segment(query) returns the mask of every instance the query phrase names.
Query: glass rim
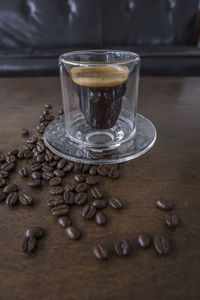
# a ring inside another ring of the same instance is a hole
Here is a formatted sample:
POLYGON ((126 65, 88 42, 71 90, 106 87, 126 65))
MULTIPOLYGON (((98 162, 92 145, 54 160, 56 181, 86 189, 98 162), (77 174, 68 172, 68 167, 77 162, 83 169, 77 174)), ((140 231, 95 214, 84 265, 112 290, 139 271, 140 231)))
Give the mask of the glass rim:
POLYGON ((87 50, 79 50, 67 52, 60 55, 58 59, 60 65, 61 61, 62 62, 66 64, 77 65, 111 65, 115 64, 119 65, 120 64, 124 64, 140 62, 140 56, 136 53, 129 51, 123 50, 103 49, 89 49, 87 50), (122 54, 126 54, 130 56, 132 56, 132 58, 127 59, 115 60, 107 62, 102 62, 85 60, 81 61, 70 59, 67 58, 71 56, 77 54, 82 55, 90 52, 95 54, 96 53, 103 53, 101 54, 108 52, 108 53, 115 52, 113 53, 117 52, 122 54))

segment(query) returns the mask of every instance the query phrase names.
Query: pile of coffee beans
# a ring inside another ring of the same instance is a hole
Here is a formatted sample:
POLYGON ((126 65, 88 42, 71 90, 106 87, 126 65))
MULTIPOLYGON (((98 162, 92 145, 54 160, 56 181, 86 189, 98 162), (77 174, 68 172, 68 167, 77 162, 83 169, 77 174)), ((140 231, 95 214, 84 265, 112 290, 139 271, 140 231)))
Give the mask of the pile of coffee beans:
MULTIPOLYGON (((110 207, 115 210, 123 209, 123 203, 118 197, 114 196, 108 200, 104 195, 104 192, 100 185, 100 176, 116 179, 120 177, 119 164, 95 165, 85 164, 73 162, 58 156, 53 153, 45 146, 42 135, 47 125, 55 118, 51 112, 52 105, 46 103, 41 114, 39 119, 39 123, 36 128, 37 136, 30 136, 29 129, 21 129, 21 135, 26 139, 21 148, 9 151, 6 155, 0 153, 0 202, 4 201, 9 206, 25 206, 34 204, 32 193, 34 189, 38 188, 48 183, 50 196, 47 205, 49 209, 49 213, 57 220, 57 224, 64 229, 68 238, 72 240, 77 240, 81 239, 82 234, 80 229, 73 223, 70 217, 70 213, 73 207, 83 207, 81 217, 89 221, 95 221, 98 226, 105 226, 107 223, 107 217, 105 213, 106 208, 110 207), (20 166, 18 173, 19 177, 27 178, 27 186, 31 189, 31 194, 22 192, 22 187, 8 181, 11 174, 15 169, 18 162, 25 160, 29 163, 29 167, 20 166), (70 173, 73 174, 73 179, 65 185, 64 180, 70 173)), ((151 236, 145 233, 141 233, 137 238, 138 245, 142 248, 149 248, 152 243, 155 249, 158 254, 165 255, 169 252, 170 246, 169 240, 162 235, 151 236)), ((43 237, 45 231, 41 228, 36 226, 27 230, 21 246, 23 252, 30 253, 36 249, 37 239, 43 237)), ((118 256, 129 256, 132 248, 128 239, 124 238, 116 243, 113 247, 114 253, 118 256)), ((101 244, 97 244, 92 250, 96 258, 101 260, 109 257, 110 250, 101 244)), ((179 221, 177 215, 168 212, 165 217, 165 223, 168 228, 174 228, 178 226, 179 221)), ((173 204, 168 200, 158 200, 155 207, 167 211, 173 210, 173 204)), ((61 108, 59 115, 64 114, 61 108)))

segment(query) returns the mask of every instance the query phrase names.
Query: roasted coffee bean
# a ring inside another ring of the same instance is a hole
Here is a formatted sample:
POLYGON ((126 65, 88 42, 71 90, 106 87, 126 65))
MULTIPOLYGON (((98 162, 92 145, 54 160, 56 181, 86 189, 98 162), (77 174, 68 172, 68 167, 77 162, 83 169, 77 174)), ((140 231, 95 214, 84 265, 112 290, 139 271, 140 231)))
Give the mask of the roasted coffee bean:
POLYGON ((23 167, 21 168, 20 168, 18 172, 21 177, 27 177, 28 176, 28 172, 27 168, 23 167))
POLYGON ((49 180, 53 178, 54 176, 53 172, 43 172, 42 177, 43 179, 48 181, 49 180))
POLYGON ((0 155, 0 163, 4 163, 6 159, 5 160, 5 155, 1 154, 0 155))
POLYGON ((74 171, 77 172, 82 172, 82 170, 84 165, 81 163, 75 163, 74 166, 74 171))
POLYGON ((52 109, 52 105, 48 104, 45 104, 44 107, 46 109, 52 109))
POLYGON ((51 211, 52 215, 59 217, 60 217, 67 214, 69 211, 69 207, 65 204, 60 204, 62 205, 58 205, 52 208, 51 211))
POLYGON ((9 174, 8 171, 6 171, 2 170, 1 172, 0 170, 0 179, 3 178, 8 178, 9 174))
POLYGON ((53 157, 53 153, 46 153, 45 156, 45 161, 49 162, 52 161, 53 157))
POLYGON ((68 162, 67 164, 63 169, 64 172, 69 173, 73 170, 74 166, 74 163, 72 162, 68 162))
POLYGON ((93 201, 92 205, 99 209, 102 209, 106 207, 107 205, 107 201, 103 199, 96 199, 98 200, 93 201))
POLYGON ((25 237, 23 240, 22 244, 21 245, 21 251, 27 253, 29 253, 35 250, 36 248, 36 239, 33 237, 25 237))
POLYGON ((0 192, 0 202, 4 201, 6 198, 7 194, 1 191, 0 192))
POLYGON ((4 163, 0 168, 1 170, 8 171, 8 172, 14 169, 15 165, 15 163, 4 163))
POLYGON ((131 247, 129 241, 127 239, 124 239, 120 240, 120 241, 116 243, 115 247, 115 251, 118 256, 125 256, 129 255, 131 251, 131 247))
POLYGON ((56 168, 57 162, 58 161, 53 160, 49 162, 49 166, 54 168, 55 166, 56 168))
POLYGON ((29 135, 29 130, 24 128, 25 129, 21 129, 21 134, 25 136, 25 135, 29 135))
POLYGON ((85 177, 84 174, 76 174, 74 177, 75 181, 79 182, 80 183, 85 181, 85 177))
POLYGON ((45 126, 40 126, 42 125, 38 126, 37 125, 36 129, 38 133, 43 134, 45 129, 45 126))
POLYGON ((98 183, 99 181, 97 177, 95 176, 90 176, 86 178, 86 183, 90 185, 94 185, 98 183))
POLYGON ((82 216, 86 219, 90 219, 94 218, 94 217, 96 213, 96 208, 94 206, 90 205, 86 205, 83 210, 82 212, 82 216))
POLYGON ((61 227, 65 228, 71 225, 71 219, 70 221, 69 217, 65 216, 61 217, 60 217, 57 222, 58 222, 58 223, 61 227))
POLYGON ((99 225, 105 225, 107 223, 107 219, 105 214, 101 211, 97 213, 95 217, 96 223, 99 225))
POLYGON ((45 157, 44 153, 41 153, 37 155, 37 162, 40 163, 44 162, 45 158, 45 157))
POLYGON ((19 159, 24 159, 24 150, 22 149, 18 152, 17 157, 19 159))
POLYGON ((18 185, 14 184, 9 184, 5 186, 3 190, 3 192, 4 192, 8 194, 13 192, 17 192, 18 190, 18 185))
POLYGON ((63 170, 59 170, 57 169, 53 171, 54 175, 58 177, 63 177, 61 178, 65 177, 65 172, 63 170))
POLYGON ((73 183, 69 183, 65 186, 64 190, 67 191, 74 191, 76 187, 75 183, 71 182, 73 183))
POLYGON ((9 150, 8 155, 15 155, 16 156, 18 154, 19 150, 18 149, 14 149, 10 151, 9 150))
POLYGON ((35 171, 31 173, 32 180, 33 179, 40 179, 42 177, 42 173, 38 171, 35 171))
POLYGON ((6 204, 9 206, 15 206, 17 204, 18 200, 18 193, 16 192, 11 192, 13 193, 9 193, 6 198, 6 204))
POLYGON ((156 235, 154 238, 154 246, 157 253, 163 255, 167 255, 170 249, 170 245, 168 239, 165 237, 161 235, 156 235))
POLYGON ((33 171, 38 171, 42 169, 42 165, 38 163, 33 165, 32 164, 31 169, 33 171))
POLYGON ((166 214, 165 219, 165 223, 168 227, 173 228, 177 227, 179 222, 177 215, 173 214, 166 214))
POLYGON ((108 175, 109 177, 114 179, 119 178, 119 176, 120 174, 118 169, 112 168, 114 169, 110 169, 108 172, 108 175))
POLYGON ((31 137, 25 141, 27 142, 25 143, 31 144, 35 144, 37 142, 38 138, 34 136, 32 137, 31 137))
POLYGON ((31 205, 33 203, 33 199, 32 196, 25 193, 21 195, 20 194, 19 199, 20 203, 24 206, 31 205))
POLYGON ((85 164, 82 169, 82 173, 88 173, 91 166, 92 165, 86 164, 85 164))
POLYGON ((122 204, 120 200, 117 198, 112 198, 109 202, 110 206, 115 209, 121 209, 122 208, 122 204))
POLYGON ((32 151, 34 155, 35 156, 36 156, 40 153, 39 152, 35 146, 32 150, 32 151))
POLYGON ((42 167, 42 171, 45 172, 52 172, 53 171, 53 167, 49 166, 50 165, 46 165, 42 167))
POLYGON ((57 164, 57 169, 63 169, 67 163, 67 160, 63 158, 62 160, 61 158, 60 162, 59 160, 57 164))
POLYGON ((33 156, 33 152, 29 150, 25 150, 24 153, 24 158, 27 159, 31 159, 33 156))
POLYGON ((96 258, 100 260, 107 259, 108 257, 108 252, 106 248, 102 245, 101 244, 97 244, 93 249, 93 252, 96 258))
POLYGON ((32 151, 32 150, 34 146, 31 144, 26 143, 22 146, 24 151, 32 151))
POLYGON ((164 200, 157 200, 156 203, 156 207, 160 209, 167 210, 171 210, 173 207, 173 205, 171 201, 170 200, 166 200, 162 199, 164 200))
POLYGON ((6 162, 11 163, 11 162, 15 162, 16 160, 16 156, 14 155, 8 155, 6 158, 6 162))
POLYGON ((148 248, 150 245, 151 241, 150 236, 144 233, 143 233, 139 234, 139 235, 137 239, 138 243, 140 246, 140 247, 144 248, 148 248))
POLYGON ((67 193, 65 190, 64 195, 64 200, 66 204, 73 205, 74 203, 75 194, 74 193, 69 191, 67 193))
POLYGON ((32 165, 30 166, 37 164, 37 159, 38 158, 34 157, 33 158, 29 160, 29 163, 32 165))
POLYGON ((81 183, 77 184, 76 188, 76 192, 83 192, 87 190, 88 186, 86 183, 81 183))
POLYGON ((45 116, 41 115, 40 116, 40 123, 44 122, 45 120, 45 116))
POLYGON ((42 115, 44 116, 49 115, 49 111, 45 109, 45 110, 42 111, 42 115))
POLYGON ((84 204, 87 200, 87 193, 83 192, 79 192, 81 193, 77 193, 75 197, 74 201, 76 205, 80 205, 84 204))
POLYGON ((50 199, 49 199, 48 203, 48 207, 52 208, 61 204, 64 204, 64 200, 63 197, 59 196, 55 196, 53 197, 50 199))
POLYGON ((4 178, 0 178, 0 188, 5 186, 6 184, 6 179, 4 178))
POLYGON ((103 196, 103 194, 99 188, 95 187, 91 189, 91 193, 94 198, 97 199, 101 199, 103 196))
POLYGON ((55 117, 52 115, 47 115, 46 117, 45 115, 45 120, 49 122, 53 120, 54 120, 55 117))
POLYGON ((79 229, 73 226, 68 226, 65 231, 66 231, 67 236, 71 239, 76 240, 80 239, 81 237, 81 233, 79 229))
POLYGON ((57 161, 61 159, 60 158, 58 155, 54 154, 53 159, 57 161))
POLYGON ((50 193, 55 195, 59 195, 63 194, 64 190, 62 186, 51 186, 50 189, 50 193))
POLYGON ((42 183, 40 179, 36 179, 38 180, 30 180, 27 184, 28 186, 36 188, 41 186, 42 183))
POLYGON ((93 176, 97 175, 97 166, 91 166, 89 172, 89 174, 93 176))
POLYGON ((42 238, 44 235, 44 231, 41 227, 37 226, 34 226, 32 227, 26 231, 26 237, 30 237, 38 239, 38 238, 42 238))
POLYGON ((49 185, 52 186, 54 186, 61 185, 62 181, 61 177, 56 177, 52 178, 49 182, 49 185))
POLYGON ((97 170, 97 174, 101 175, 102 176, 108 176, 108 169, 105 167, 98 167, 97 170))
POLYGON ((39 153, 43 153, 45 150, 46 149, 44 143, 40 141, 38 141, 37 145, 37 149, 39 153))

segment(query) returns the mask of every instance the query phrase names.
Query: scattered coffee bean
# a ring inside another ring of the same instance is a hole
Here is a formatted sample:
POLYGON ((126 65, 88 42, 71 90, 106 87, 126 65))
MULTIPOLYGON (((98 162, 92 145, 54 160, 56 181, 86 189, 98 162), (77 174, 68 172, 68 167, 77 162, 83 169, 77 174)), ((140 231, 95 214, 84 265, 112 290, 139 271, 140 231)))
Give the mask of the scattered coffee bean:
POLYGON ((74 163, 72 162, 68 162, 67 164, 63 169, 64 172, 69 173, 73 170, 74 166, 74 163))
POLYGON ((71 225, 71 220, 66 216, 62 216, 64 217, 60 217, 58 220, 58 224, 62 227, 65 228, 71 225))
POLYGON ((3 190, 3 192, 8 193, 8 194, 13 192, 17 192, 18 190, 18 185, 14 184, 9 184, 5 186, 3 190))
POLYGON ((20 168, 18 172, 21 177, 27 177, 28 176, 28 172, 27 168, 23 167, 21 168, 20 168))
POLYGON ((154 246, 157 253, 161 255, 167 255, 170 249, 170 245, 168 239, 165 237, 161 235, 156 235, 154 238, 154 246))
POLYGON ((44 143, 40 141, 38 141, 37 144, 37 149, 39 153, 43 153, 45 150, 46 149, 44 143))
POLYGON ((81 233, 79 229, 73 226, 68 226, 66 229, 66 233, 69 238, 75 240, 77 240, 81 238, 81 233))
POLYGON ((54 154, 53 159, 57 161, 61 159, 60 158, 58 155, 54 154))
POLYGON ((106 248, 102 245, 101 244, 97 244, 93 249, 93 252, 97 259, 101 260, 109 258, 108 257, 108 252, 106 248))
POLYGON ((33 156, 33 152, 29 150, 25 150, 24 153, 24 158, 27 159, 31 159, 33 156))
POLYGON ((86 178, 86 183, 90 185, 94 185, 98 183, 99 181, 97 177, 95 176, 90 176, 86 178))
POLYGON ((166 200, 162 199, 164 200, 157 200, 156 203, 156 207, 164 210, 171 210, 173 207, 173 205, 171 201, 170 200, 166 200))
POLYGON ((128 240, 127 239, 124 239, 120 240, 120 241, 116 243, 115 247, 115 251, 118 256, 126 256, 130 254, 131 250, 130 244, 128 240))
POLYGON ((52 215, 59 217, 66 215, 69 211, 69 207, 65 204, 60 204, 62 205, 58 205, 52 208, 51 211, 52 215))
POLYGON ((54 168, 57 164, 57 161, 54 160, 49 162, 49 166, 54 168))
POLYGON ((97 175, 97 166, 91 166, 89 170, 89 174, 93 176, 97 175))
POLYGON ((98 199, 94 201, 93 200, 92 205, 99 209, 102 209, 106 207, 107 205, 107 201, 103 199, 98 199))
POLYGON ((24 150, 23 149, 19 151, 17 155, 18 160, 19 159, 23 159, 24 157, 24 150))
POLYGON ((45 104, 44 107, 46 109, 52 109, 52 105, 48 104, 45 104))
POLYGON ((61 158, 60 162, 59 160, 57 164, 57 169, 63 169, 67 163, 67 160, 63 158, 62 160, 61 158))
POLYGON ((74 163, 74 171, 77 172, 82 172, 83 166, 85 166, 81 163, 74 163))
POLYGON ((32 151, 32 150, 34 146, 31 144, 25 143, 23 146, 23 150, 26 151, 32 151))
POLYGON ((107 219, 105 214, 101 211, 97 213, 95 217, 96 223, 99 225, 105 225, 107 223, 107 219))
POLYGON ((29 160, 29 163, 32 165, 30 166, 35 165, 37 164, 37 159, 38 158, 34 157, 33 158, 29 160))
POLYGON ((16 160, 16 156, 14 155, 8 155, 6 158, 6 162, 11 163, 11 162, 15 162, 16 160))
POLYGON ((37 163, 33 165, 32 164, 31 169, 33 171, 38 171, 42 169, 42 165, 37 163))
POLYGON ((73 192, 68 191, 67 193, 65 190, 64 195, 64 199, 65 203, 69 205, 73 205, 74 204, 74 200, 75 196, 73 192))
POLYGON ((6 179, 4 178, 0 178, 0 188, 5 186, 6 184, 6 179))
POLYGON ((49 162, 52 161, 53 157, 53 153, 46 153, 45 156, 45 161, 49 162))
POLYGON ((45 158, 45 157, 44 153, 41 153, 37 155, 37 162, 40 163, 44 162, 45 158))
POLYGON ((38 171, 35 171, 31 173, 32 180, 33 179, 40 179, 42 177, 42 173, 38 171))
POLYGON ((75 181, 79 182, 80 183, 85 181, 85 177, 84 174, 76 174, 74 177, 75 181))
POLYGON ((86 164, 85 164, 82 169, 82 173, 88 173, 91 166, 92 165, 86 164))
POLYGON ((54 169, 52 169, 54 168, 48 165, 46 165, 42 167, 42 171, 45 172, 53 172, 54 169))
POLYGON ((96 208, 94 206, 90 205, 86 205, 83 210, 82 212, 82 216, 86 219, 88 220, 94 218, 94 217, 96 213, 96 208))
POLYGON ((53 120, 54 120, 55 117, 52 115, 47 115, 46 117, 45 115, 45 120, 49 122, 53 120))
POLYGON ((18 149, 14 149, 10 151, 9 150, 8 155, 15 155, 16 156, 18 154, 19 150, 18 149))
POLYGON ((40 179, 36 179, 38 180, 31 180, 26 184, 29 186, 34 188, 41 187, 42 183, 40 179))
POLYGON ((54 176, 53 172, 43 172, 42 177, 43 179, 49 181, 47 180, 51 180, 54 176))
POLYGON ((114 169, 110 169, 108 172, 108 175, 109 177, 114 179, 119 178, 119 176, 120 174, 118 169, 112 168, 114 169))
POLYGON ((36 239, 33 237, 25 237, 23 240, 22 244, 21 245, 21 251, 27 253, 29 253, 35 250, 36 248, 36 239))
POLYGON ((25 143, 31 144, 35 144, 37 142, 38 138, 34 136, 32 137, 31 137, 25 141, 27 142, 25 143))
POLYGON ((18 200, 18 193, 16 192, 11 192, 11 194, 10 192, 6 198, 6 204, 9 206, 15 206, 17 204, 18 200))
POLYGON ((0 155, 0 163, 4 163, 5 161, 5 155, 1 154, 0 155))
POLYGON ((98 187, 95 187, 91 189, 91 193, 94 198, 97 199, 101 199, 103 197, 103 193, 101 191, 98 187))
POLYGON ((107 176, 108 174, 108 169, 105 167, 98 167, 97 169, 97 173, 102 176, 107 176))
POLYGON ((64 204, 64 200, 63 197, 59 196, 55 196, 53 197, 50 199, 49 199, 48 203, 48 207, 52 208, 61 204, 64 204))
POLYGON ((21 195, 20 194, 19 199, 20 203, 24 206, 31 205, 33 203, 33 199, 32 196, 25 193, 21 195))
POLYGON ((88 187, 89 186, 85 183, 81 183, 77 184, 76 188, 76 192, 82 192, 86 191, 86 190, 88 187))
POLYGON ((59 195, 63 194, 64 190, 62 186, 61 185, 59 186, 51 186, 50 189, 50 193, 55 195, 59 195))
POLYGON ((44 116, 49 115, 49 111, 45 109, 45 110, 42 111, 42 115, 44 116))
POLYGON ((150 245, 151 241, 150 236, 144 233, 143 233, 139 234, 139 235, 137 239, 138 243, 140 246, 140 247, 144 248, 148 248, 150 245))
POLYGON ((21 130, 21 134, 24 135, 29 135, 29 130, 24 128, 24 129, 21 130))
POLYGON ((65 186, 64 190, 67 191, 74 191, 76 187, 75 183, 69 183, 65 186))
POLYGON ((1 191, 0 192, 0 202, 4 201, 6 198, 7 194, 1 191))
POLYGON ((75 197, 74 201, 76 205, 83 205, 87 200, 87 193, 83 192, 79 192, 81 193, 77 193, 75 197))
POLYGON ((38 239, 38 238, 42 238, 44 235, 44 231, 41 227, 37 226, 34 226, 32 227, 26 231, 26 237, 30 237, 38 239))
POLYGON ((62 181, 61 177, 56 177, 52 178, 49 182, 49 185, 52 186, 54 186, 61 185, 62 181))
POLYGON ((110 206, 115 209, 121 209, 122 208, 122 204, 120 200, 117 198, 112 198, 109 202, 110 206))
POLYGON ((179 222, 177 215, 173 214, 166 214, 165 219, 165 223, 168 227, 173 228, 177 227, 179 222))
POLYGON ((2 170, 1 172, 0 170, 0 179, 3 178, 8 178, 9 174, 8 171, 6 171, 2 170))
POLYGON ((1 165, 0 170, 8 171, 8 172, 14 169, 15 165, 15 163, 3 163, 5 164, 1 165))

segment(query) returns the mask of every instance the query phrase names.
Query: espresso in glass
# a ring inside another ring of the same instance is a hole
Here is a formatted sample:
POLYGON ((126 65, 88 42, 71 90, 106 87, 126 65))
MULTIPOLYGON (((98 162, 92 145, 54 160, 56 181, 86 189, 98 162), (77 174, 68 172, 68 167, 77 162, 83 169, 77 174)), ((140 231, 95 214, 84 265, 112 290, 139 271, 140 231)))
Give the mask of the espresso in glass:
POLYGON ((71 75, 74 89, 79 97, 80 103, 80 109, 83 114, 85 119, 89 126, 95 129, 108 129, 113 127, 116 123, 118 118, 121 111, 122 103, 124 94, 125 94, 127 82, 129 74, 129 69, 125 66, 121 66, 109 65, 103 66, 104 65, 100 66, 74 67, 71 70, 71 75))

